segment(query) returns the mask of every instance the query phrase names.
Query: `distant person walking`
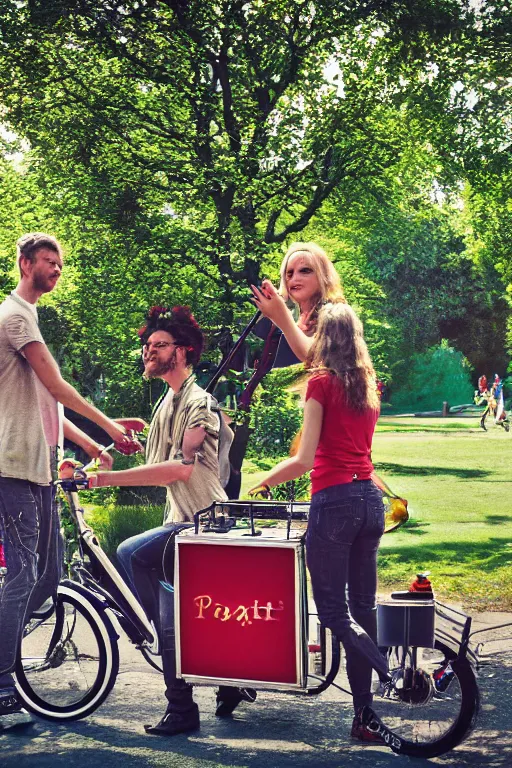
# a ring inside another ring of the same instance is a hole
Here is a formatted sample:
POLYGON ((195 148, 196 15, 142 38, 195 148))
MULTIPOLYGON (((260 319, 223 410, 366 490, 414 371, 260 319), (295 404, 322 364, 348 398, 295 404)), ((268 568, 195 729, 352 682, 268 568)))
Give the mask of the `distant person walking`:
POLYGON ((478 388, 475 392, 474 400, 476 405, 485 405, 485 409, 481 416, 480 425, 483 430, 487 431, 485 424, 488 414, 492 413, 495 424, 502 427, 508 432, 510 428, 510 425, 505 408, 503 388, 503 381, 496 372, 490 391, 488 388, 488 383, 485 375, 480 376, 478 383, 478 388))
POLYGON ((487 391, 488 387, 487 380, 487 376, 483 375, 479 377, 478 382, 478 391, 482 394, 487 391))

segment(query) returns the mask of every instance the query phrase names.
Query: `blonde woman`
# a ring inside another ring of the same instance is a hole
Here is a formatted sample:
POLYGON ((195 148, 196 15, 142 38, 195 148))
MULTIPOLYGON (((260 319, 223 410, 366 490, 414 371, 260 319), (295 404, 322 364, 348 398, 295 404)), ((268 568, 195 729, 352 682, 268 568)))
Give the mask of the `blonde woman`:
POLYGON ((339 277, 331 261, 323 249, 314 242, 300 243, 292 243, 285 255, 280 268, 281 280, 278 291, 268 279, 263 280, 261 287, 251 286, 255 303, 264 316, 277 326, 283 333, 291 350, 282 349, 281 343, 276 361, 276 368, 306 360, 316 328, 319 308, 326 302, 345 302, 344 296, 339 277), (297 320, 286 302, 295 304, 298 315, 297 320))
POLYGON ((373 366, 364 340, 362 324, 350 305, 327 303, 319 310, 317 330, 307 355, 306 366, 310 372, 307 386, 302 440, 296 455, 279 463, 251 493, 292 480, 312 469, 312 497, 306 541, 307 562, 320 621, 334 633, 344 645, 355 710, 352 732, 354 738, 368 742, 381 739, 365 727, 367 711, 373 700, 370 688, 372 667, 383 681, 388 679, 386 662, 376 646, 377 551, 384 528, 384 509, 381 492, 372 481, 371 447, 379 406, 373 366))

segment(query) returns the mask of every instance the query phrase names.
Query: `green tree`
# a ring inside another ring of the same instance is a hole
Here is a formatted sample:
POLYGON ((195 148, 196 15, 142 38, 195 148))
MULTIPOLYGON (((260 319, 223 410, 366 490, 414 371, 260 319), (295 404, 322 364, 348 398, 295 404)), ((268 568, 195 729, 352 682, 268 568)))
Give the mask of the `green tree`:
POLYGON ((6 119, 28 138, 59 185, 67 208, 101 215, 113 232, 128 228, 139 245, 156 250, 162 256, 197 266, 221 286, 228 306, 238 298, 237 286, 258 280, 260 256, 302 230, 339 185, 377 176, 400 157, 402 135, 396 131, 398 114, 406 132, 410 114, 421 111, 424 131, 438 135, 443 125, 443 140, 454 128, 448 92, 477 38, 488 39, 465 2, 424 0, 390 2, 303 2, 224 0, 215 3, 154 0, 105 3, 101 0, 59 0, 50 6, 41 0, 22 3, 6 2, 1 18, 5 44, 0 54, 1 91, 6 119))
MULTIPOLYGON (((509 311, 505 298, 505 287, 501 274, 504 259, 490 258, 490 250, 477 233, 483 229, 474 194, 441 184, 440 159, 432 148, 422 147, 417 136, 404 150, 401 163, 389 170, 384 178, 362 183, 354 198, 350 199, 342 188, 338 189, 307 233, 329 232, 333 251, 341 256, 340 272, 346 280, 349 300, 361 306, 374 356, 372 332, 383 349, 388 378, 396 366, 406 367, 411 356, 446 338, 468 358, 477 373, 495 366, 502 371, 506 369, 505 332, 509 311)), ((377 368, 382 370, 377 356, 377 368)))
POLYGON ((459 273, 470 271, 461 234, 447 222, 447 216, 421 202, 420 209, 403 211, 396 190, 428 166, 441 185, 455 185, 467 168, 475 173, 484 148, 489 172, 497 170, 506 112, 505 68, 495 41, 506 42, 511 31, 497 9, 457 0, 412 0, 357 2, 303 2, 222 0, 218 2, 65 0, 18 2, 5 0, 0 9, 0 98, 3 120, 29 141, 32 149, 23 174, 8 173, 11 200, 21 199, 27 216, 13 215, 17 230, 52 227, 69 248, 64 286, 47 300, 70 325, 65 349, 69 373, 87 385, 87 375, 100 364, 106 383, 101 395, 110 411, 154 398, 139 378, 136 333, 148 305, 170 301, 192 304, 202 323, 212 328, 244 321, 249 313, 246 284, 259 278, 260 265, 276 264, 281 248, 330 212, 349 219, 350 237, 324 231, 323 236, 336 245, 336 258, 350 297, 363 312, 378 370, 385 373, 390 353, 413 328, 414 350, 433 342, 440 315, 462 319, 459 273), (436 291, 421 273, 424 258, 436 291), (498 123, 487 119, 494 108, 500 113, 498 123), (403 249, 414 234, 411 256, 403 249), (425 329, 417 317, 425 313, 425 329))
POLYGON ((432 347, 425 352, 413 356, 407 368, 403 370, 403 379, 396 382, 396 390, 392 397, 393 404, 396 408, 420 411, 441 410, 444 400, 451 405, 456 405, 472 403, 473 399, 473 388, 470 378, 470 365, 461 353, 450 346, 444 339, 440 344, 432 347))

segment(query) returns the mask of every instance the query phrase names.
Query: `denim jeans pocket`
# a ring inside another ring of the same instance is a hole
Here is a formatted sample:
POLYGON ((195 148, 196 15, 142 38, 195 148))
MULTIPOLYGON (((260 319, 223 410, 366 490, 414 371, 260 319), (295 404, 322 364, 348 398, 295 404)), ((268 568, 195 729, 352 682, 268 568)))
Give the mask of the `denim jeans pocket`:
POLYGON ((7 518, 6 525, 6 533, 15 546, 19 546, 32 552, 36 551, 39 534, 39 521, 36 503, 32 499, 32 503, 28 503, 18 504, 18 511, 14 514, 10 513, 7 518))
POLYGON ((384 534, 385 524, 384 506, 382 500, 381 501, 368 503, 367 524, 368 528, 373 532, 380 535, 384 534))
POLYGON ((320 538, 336 544, 340 544, 351 542, 359 529, 361 524, 361 520, 356 511, 355 505, 349 500, 345 500, 334 503, 332 502, 324 505, 316 511, 316 516, 313 532, 320 538))

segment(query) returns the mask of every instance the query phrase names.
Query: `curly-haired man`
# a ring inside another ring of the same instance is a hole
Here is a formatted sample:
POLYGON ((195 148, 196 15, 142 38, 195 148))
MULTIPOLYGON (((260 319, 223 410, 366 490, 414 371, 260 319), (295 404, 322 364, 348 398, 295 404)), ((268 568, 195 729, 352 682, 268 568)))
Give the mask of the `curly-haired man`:
MULTIPOLYGON (((228 500, 223 486, 229 478, 220 476, 219 451, 226 452, 232 439, 231 431, 224 422, 215 399, 196 384, 192 369, 199 361, 203 346, 203 334, 188 307, 153 307, 149 314, 147 325, 139 332, 143 343, 144 374, 146 378, 160 378, 170 386, 153 417, 146 447, 146 465, 116 472, 100 472, 92 477, 92 486, 160 485, 167 487, 167 501, 164 525, 129 539, 121 544, 117 553, 121 572, 158 628, 162 647, 162 658, 168 704, 166 713, 158 724, 144 727, 149 734, 172 735, 197 729, 199 725, 198 709, 192 698, 192 686, 176 677, 173 612, 169 592, 161 586, 163 555, 173 550, 168 545, 175 532, 192 523, 194 514, 215 502, 228 500)), ((256 693, 248 689, 221 687, 217 696, 217 715, 222 716, 231 713, 241 700, 254 700, 256 693)))

